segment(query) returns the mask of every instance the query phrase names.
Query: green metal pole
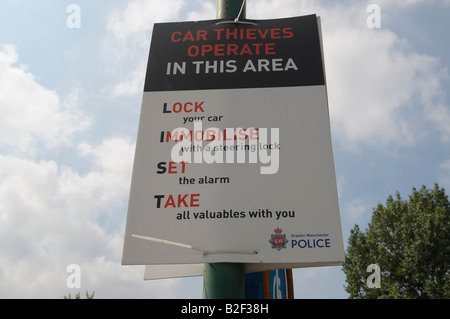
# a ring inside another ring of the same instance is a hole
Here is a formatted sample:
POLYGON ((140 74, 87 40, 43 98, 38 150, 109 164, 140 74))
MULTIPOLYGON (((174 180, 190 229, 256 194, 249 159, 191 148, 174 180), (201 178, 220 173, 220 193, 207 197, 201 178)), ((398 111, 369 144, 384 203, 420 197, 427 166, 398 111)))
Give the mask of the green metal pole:
POLYGON ((233 19, 233 20, 238 17, 241 10, 243 3, 244 7, 240 16, 240 19, 245 19, 246 17, 246 3, 244 3, 244 0, 218 0, 217 5, 217 18, 220 19, 233 19))
POLYGON ((216 263, 214 264, 205 264, 203 288, 203 299, 245 299, 245 281, 244 264, 236 263, 216 263))
MULTIPOLYGON (((203 280, 203 299, 245 299, 245 281, 244 264, 236 263, 217 263, 215 264, 205 264, 203 280)), ((218 0, 217 9, 217 19, 230 19, 234 20, 239 16, 240 19, 245 19, 246 15, 246 7, 245 3, 241 13, 241 10, 244 0, 218 0)))

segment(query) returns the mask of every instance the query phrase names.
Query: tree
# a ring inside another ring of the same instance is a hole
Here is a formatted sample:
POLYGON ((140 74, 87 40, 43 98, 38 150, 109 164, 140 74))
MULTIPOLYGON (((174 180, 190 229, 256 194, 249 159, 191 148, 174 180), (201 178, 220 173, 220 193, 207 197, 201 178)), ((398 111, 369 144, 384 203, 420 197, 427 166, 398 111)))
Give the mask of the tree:
POLYGON ((427 189, 424 185, 419 191, 414 187, 408 201, 402 199, 397 191, 395 200, 391 194, 384 205, 380 204, 374 209, 371 221, 364 233, 357 225, 351 230, 343 270, 346 275, 346 291, 350 294, 349 298, 450 298, 450 203, 444 189, 435 184, 434 189, 427 189), (372 264, 378 265, 380 280, 380 288, 370 288, 366 280, 372 274, 367 271, 367 267, 372 264))
MULTIPOLYGON (((86 299, 94 299, 94 296, 95 292, 93 292, 90 296, 87 290, 86 292, 86 299)), ((75 295, 75 299, 81 299, 80 292, 79 292, 75 295)), ((64 299, 72 299, 70 292, 68 296, 64 296, 64 299)))

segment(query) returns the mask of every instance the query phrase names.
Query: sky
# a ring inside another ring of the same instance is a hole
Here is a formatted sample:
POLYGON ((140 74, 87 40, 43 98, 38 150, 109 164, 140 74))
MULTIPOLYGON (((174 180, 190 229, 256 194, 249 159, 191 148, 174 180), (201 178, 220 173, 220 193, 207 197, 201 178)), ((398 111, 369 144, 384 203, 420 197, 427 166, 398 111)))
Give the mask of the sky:
MULTIPOLYGON (((148 281, 143 280, 144 266, 121 266, 123 241, 135 148, 149 46, 154 23, 215 19, 217 0, 59 0, 1 0, 0 8, 0 298, 62 298, 69 294, 95 292, 95 298, 202 298, 202 277, 148 281), (67 282, 71 274, 70 265, 79 265, 81 288, 70 288, 67 282)), ((448 38, 450 7, 450 0, 340 0, 248 0, 247 19, 270 19, 315 14, 321 17, 333 147, 344 245, 355 223, 365 230, 377 203, 384 203, 389 195, 398 192, 406 200, 414 187, 439 185, 450 191, 450 42, 448 38), (374 16, 373 3, 379 10, 379 17, 374 16)), ((345 276, 340 266, 294 269, 295 299, 320 298, 346 299, 345 276)))

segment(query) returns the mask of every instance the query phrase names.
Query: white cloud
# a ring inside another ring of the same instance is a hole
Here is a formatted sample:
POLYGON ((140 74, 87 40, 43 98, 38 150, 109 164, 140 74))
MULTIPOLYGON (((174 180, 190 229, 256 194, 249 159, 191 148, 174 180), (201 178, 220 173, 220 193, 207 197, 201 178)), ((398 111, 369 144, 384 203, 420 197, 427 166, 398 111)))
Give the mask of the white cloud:
POLYGON ((142 32, 151 31, 154 23, 166 21, 177 18, 180 10, 184 4, 184 0, 167 0, 163 1, 153 0, 135 0, 129 2, 126 9, 122 12, 118 11, 114 11, 110 16, 107 25, 107 29, 113 32, 119 38, 123 39, 131 35, 141 34, 142 32))
POLYGON ((418 4, 421 3, 428 2, 431 0, 402 0, 398 1, 382 0, 376 0, 378 1, 374 1, 379 5, 385 7, 394 7, 392 6, 404 7, 418 4))
POLYGON ((115 206, 114 201, 115 198, 120 199, 129 191, 129 184, 125 181, 130 180, 129 175, 133 165, 134 145, 130 140, 122 138, 111 138, 113 139, 104 140, 101 145, 95 148, 87 144, 80 144, 78 148, 82 156, 87 156, 91 157, 94 164, 101 171, 93 171, 82 178, 85 184, 84 188, 95 187, 95 191, 89 192, 90 196, 94 196, 95 201, 90 200, 90 207, 93 203, 97 203, 105 210, 105 204, 110 203, 111 209, 115 206), (103 195, 93 193, 97 191, 103 195))
POLYGON ((362 199, 358 198, 346 203, 345 204, 342 213, 345 216, 351 221, 355 223, 360 221, 362 217, 371 215, 372 211, 370 208, 362 199))
MULTIPOLYGON (((292 0, 285 0, 281 6, 279 1, 263 0, 256 2, 248 2, 248 16, 259 18, 283 17, 316 13, 321 17, 330 108, 330 114, 334 132, 344 144, 352 148, 362 143, 373 145, 389 144, 400 145, 411 145, 423 138, 423 125, 436 124, 445 137, 449 135, 447 121, 450 115, 442 85, 447 73, 436 58, 414 52, 407 41, 388 29, 369 29, 365 23, 369 15, 366 10, 368 3, 351 3, 339 6, 328 6, 325 2, 292 0)), ((402 1, 401 6, 413 5, 421 1, 402 1)), ((383 6, 392 5, 392 2, 382 2, 383 6)))
POLYGON ((108 17, 106 29, 110 32, 110 37, 104 41, 105 51, 111 60, 109 68, 114 70, 112 77, 120 80, 108 85, 109 87, 105 89, 115 97, 128 97, 142 92, 144 83, 150 38, 154 23, 172 21, 177 21, 181 10, 185 4, 185 0, 168 0, 164 1, 150 0, 134 0, 128 2, 128 5, 122 10, 117 9, 111 12, 108 17), (127 68, 123 69, 121 67, 124 62, 127 68))
POLYGON ((366 142, 372 144, 383 142, 391 142, 412 144, 417 133, 410 125, 408 117, 404 117, 401 111, 407 111, 408 107, 413 102, 413 98, 421 89, 418 83, 423 82, 422 78, 431 66, 427 57, 414 54, 404 53, 396 48, 401 42, 394 34, 388 31, 373 32, 369 30, 344 27, 325 35, 325 52, 330 102, 330 109, 331 117, 341 137, 353 142, 366 142))
POLYGON ((33 75, 23 66, 15 66, 19 58, 14 46, 5 44, 0 51, 0 105, 2 113, 0 120, 0 146, 22 153, 33 154, 38 143, 42 143, 45 147, 50 148, 69 143, 75 132, 86 130, 90 125, 90 119, 77 111, 73 104, 76 93, 71 94, 72 103, 62 103, 57 93, 43 87, 36 82, 33 75))
POLYGON ((0 281, 2 285, 0 298, 62 298, 70 292, 77 293, 66 286, 66 267, 70 264, 79 264, 82 271, 82 286, 79 292, 96 291, 96 297, 127 297, 126 291, 121 293, 117 287, 127 286, 141 292, 143 296, 170 296, 178 286, 178 281, 159 282, 143 285, 143 269, 120 266, 123 241, 123 235, 135 145, 133 140, 118 137, 105 139, 96 147, 83 142, 74 149, 73 145, 76 133, 88 129, 92 122, 79 110, 79 99, 84 90, 75 88, 62 100, 57 93, 39 84, 25 66, 18 66, 19 57, 13 45, 5 45, 0 50, 0 108, 2 112, 0 119, 0 281), (39 155, 45 154, 46 159, 50 157, 49 149, 70 153, 70 160, 88 163, 82 174, 53 160, 40 160, 39 155))
POLYGON ((134 71, 133 71, 127 76, 126 80, 116 85, 113 89, 113 95, 116 96, 125 96, 125 97, 134 95, 143 92, 144 82, 147 66, 146 68, 147 61, 143 60, 134 71))
POLYGON ((441 140, 444 142, 450 142, 450 107, 446 104, 447 96, 442 86, 442 81, 449 78, 447 68, 438 70, 438 65, 439 61, 436 59, 430 59, 430 65, 436 66, 426 71, 429 72, 428 76, 421 79, 418 83, 421 90, 421 101, 424 107, 424 112, 427 118, 434 124, 436 128, 441 134, 441 140))
POLYGON ((361 142, 376 145, 391 143, 398 145, 412 145, 422 137, 424 125, 436 124, 445 131, 448 125, 443 125, 442 119, 448 116, 448 108, 442 104, 445 99, 442 87, 445 72, 440 67, 436 58, 412 52, 405 40, 388 30, 375 30, 342 24, 326 27, 324 34, 326 67, 329 92, 331 118, 339 136, 351 143, 361 142), (422 121, 428 117, 429 122, 422 121), (438 100, 441 104, 435 105, 438 100))
POLYGON ((106 140, 96 148, 86 144, 79 145, 80 156, 90 158, 94 166, 87 174, 81 175, 70 168, 59 165, 53 161, 35 161, 11 155, 0 155, 0 278, 3 286, 8 288, 0 290, 0 297, 35 298, 61 298, 71 292, 66 286, 66 267, 70 264, 79 264, 82 271, 82 295, 85 290, 96 291, 96 297, 109 297, 127 296, 112 286, 129 285, 158 297, 155 288, 161 289, 162 296, 169 296, 177 286, 177 282, 154 283, 143 285, 143 268, 122 267, 120 263, 123 241, 123 226, 125 222, 127 203, 135 145, 127 139, 116 138, 106 140))
POLYGON ((267 19, 280 18, 303 15, 307 12, 309 7, 311 6, 309 1, 289 0, 278 1, 274 0, 261 0, 259 1, 248 1, 247 6, 247 18, 252 19, 267 19))
POLYGON ((217 6, 216 2, 206 1, 201 1, 200 4, 200 8, 197 10, 191 11, 188 13, 187 20, 191 21, 208 20, 215 19, 217 14, 217 6))

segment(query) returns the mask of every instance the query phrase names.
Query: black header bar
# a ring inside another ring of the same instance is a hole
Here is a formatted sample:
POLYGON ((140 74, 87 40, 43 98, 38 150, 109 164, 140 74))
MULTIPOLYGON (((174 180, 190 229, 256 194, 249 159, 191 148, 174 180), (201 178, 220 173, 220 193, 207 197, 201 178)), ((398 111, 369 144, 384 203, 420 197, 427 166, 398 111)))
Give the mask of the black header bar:
POLYGON ((165 91, 215 89, 250 88, 302 86, 325 85, 321 46, 319 34, 318 22, 316 14, 302 17, 268 20, 244 20, 237 24, 226 20, 212 20, 195 22, 167 23, 155 24, 152 39, 144 91, 165 91))

